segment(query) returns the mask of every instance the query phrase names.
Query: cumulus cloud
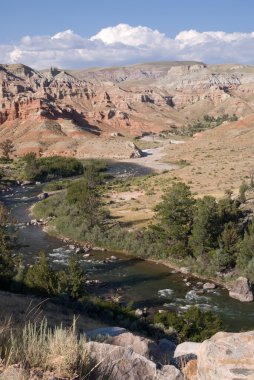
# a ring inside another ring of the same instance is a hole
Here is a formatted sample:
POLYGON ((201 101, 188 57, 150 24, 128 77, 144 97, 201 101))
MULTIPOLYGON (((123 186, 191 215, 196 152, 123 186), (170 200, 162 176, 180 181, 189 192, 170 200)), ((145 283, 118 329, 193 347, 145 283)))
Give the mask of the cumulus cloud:
POLYGON ((61 31, 52 36, 47 35, 31 36, 24 36, 17 45, 0 45, 0 62, 7 63, 14 63, 21 62, 39 69, 51 66, 56 66, 66 68, 74 68, 101 65, 112 65, 127 64, 145 61, 164 60, 194 60, 209 63, 235 63, 254 64, 254 57, 251 53, 254 49, 254 33, 228 33, 221 31, 213 31, 199 32, 195 30, 182 31, 176 37, 172 38, 159 31, 143 26, 132 27, 126 24, 120 24, 115 26, 104 28, 95 35, 90 37, 83 37, 70 30, 61 31))
POLYGON ((125 45, 138 47, 143 45, 146 46, 150 46, 150 48, 158 46, 165 46, 166 43, 170 41, 165 34, 161 33, 157 30, 153 30, 147 27, 139 26, 135 27, 125 24, 120 24, 114 27, 103 28, 100 32, 91 38, 92 41, 99 40, 103 42, 106 46, 113 44, 120 43, 124 43, 125 45))

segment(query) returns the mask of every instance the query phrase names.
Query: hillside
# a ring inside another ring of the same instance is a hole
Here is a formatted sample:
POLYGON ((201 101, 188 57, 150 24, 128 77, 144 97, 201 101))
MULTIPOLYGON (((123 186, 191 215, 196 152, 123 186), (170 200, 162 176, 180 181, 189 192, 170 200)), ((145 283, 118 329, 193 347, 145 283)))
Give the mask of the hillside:
POLYGON ((75 155, 79 157, 129 157, 133 150, 128 143, 132 138, 146 132, 173 131, 189 124, 206 114, 218 116, 226 113, 230 115, 245 116, 254 112, 254 67, 241 65, 208 65, 198 62, 156 62, 122 67, 100 68, 66 71, 54 68, 48 70, 38 71, 21 64, 9 65, 0 65, 0 140, 8 138, 14 140, 17 156, 29 151, 48 154, 75 155))

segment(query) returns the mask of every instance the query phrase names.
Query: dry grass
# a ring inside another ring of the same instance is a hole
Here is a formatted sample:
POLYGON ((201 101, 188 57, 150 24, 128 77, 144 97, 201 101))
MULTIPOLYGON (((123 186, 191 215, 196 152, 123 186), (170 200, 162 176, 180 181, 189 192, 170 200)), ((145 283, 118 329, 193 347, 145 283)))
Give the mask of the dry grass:
POLYGON ((47 320, 45 319, 40 323, 34 323, 30 322, 26 323, 22 329, 16 329, 12 328, 8 325, 2 327, 0 336, 1 348, 1 353, 3 361, 6 366, 18 363, 22 369, 31 368, 41 368, 42 371, 51 371, 57 374, 64 374, 67 376, 75 376, 78 374, 80 378, 85 378, 91 369, 89 359, 85 347, 86 340, 83 336, 78 337, 76 329, 76 319, 73 320, 73 324, 71 328, 64 328, 60 326, 53 329, 48 327, 47 320))
MULTIPOLYGON (((0 302, 1 306, 0 315, 0 328, 5 325, 7 320, 9 321, 11 316, 12 324, 16 326, 22 326, 29 320, 39 323, 46 318, 50 327, 58 326, 60 320, 64 328, 65 327, 71 327, 74 316, 74 312, 72 308, 64 304, 57 303, 50 299, 31 295, 25 295, 12 293, 8 292, 0 291, 0 302), (13 313, 14 309, 16 313, 13 313)), ((90 330, 100 327, 104 327, 105 324, 90 317, 82 313, 77 320, 77 327, 79 331, 90 330)))
POLYGON ((189 185, 192 191, 197 197, 201 197, 205 195, 210 195, 220 198, 224 196, 226 190, 231 190, 234 196, 238 195, 240 185, 244 181, 248 182, 253 171, 253 153, 254 129, 252 126, 254 122, 254 116, 250 115, 242 120, 232 123, 222 125, 212 130, 206 131, 193 138, 186 141, 185 144, 172 144, 165 148, 167 152, 167 156, 162 159, 168 162, 182 162, 186 161, 187 165, 181 167, 175 170, 161 173, 156 176, 140 180, 138 184, 136 179, 129 188, 129 199, 123 194, 122 200, 110 206, 110 211, 120 221, 129 225, 133 228, 139 228, 147 225, 150 221, 154 214, 153 211, 155 205, 160 201, 163 191, 169 187, 173 181, 182 181, 189 185), (141 193, 137 199, 133 199, 131 194, 138 190, 141 193))

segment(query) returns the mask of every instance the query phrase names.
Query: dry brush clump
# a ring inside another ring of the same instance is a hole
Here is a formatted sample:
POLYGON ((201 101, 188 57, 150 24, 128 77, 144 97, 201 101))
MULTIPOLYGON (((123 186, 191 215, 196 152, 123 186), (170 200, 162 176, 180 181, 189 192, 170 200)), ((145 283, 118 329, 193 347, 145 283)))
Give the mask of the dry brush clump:
POLYGON ((6 322, 3 326, 0 326, 0 335, 1 357, 5 368, 14 364, 19 364, 20 369, 25 369, 27 376, 23 379, 29 379, 30 377, 28 369, 40 368, 42 372, 52 372, 55 374, 60 374, 70 378, 84 379, 89 378, 89 374, 92 369, 85 346, 86 341, 83 336, 78 336, 76 329, 76 321, 74 318, 72 327, 64 328, 61 326, 53 328, 49 327, 45 318, 41 323, 28 321, 22 328, 14 328, 10 326, 10 321, 6 322))

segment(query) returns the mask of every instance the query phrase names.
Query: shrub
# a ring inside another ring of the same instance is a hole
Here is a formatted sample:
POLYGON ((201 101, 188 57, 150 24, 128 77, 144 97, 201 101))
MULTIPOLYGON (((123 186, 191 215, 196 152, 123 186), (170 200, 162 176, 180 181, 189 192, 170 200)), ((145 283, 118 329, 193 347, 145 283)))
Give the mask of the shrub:
POLYGON ((49 294, 53 295, 57 293, 57 281, 55 272, 50 268, 48 260, 44 252, 41 252, 38 263, 29 267, 26 272, 24 278, 24 282, 25 286, 29 289, 35 290, 37 292, 41 294, 49 294))
POLYGON ((15 150, 13 142, 9 139, 7 139, 0 143, 0 149, 2 150, 3 156, 8 162, 10 160, 10 156, 15 150))
POLYGON ((85 287, 85 276, 84 272, 80 267, 78 259, 75 255, 69 259, 68 266, 66 270, 62 270, 57 273, 58 287, 58 293, 65 293, 70 296, 70 298, 74 299, 78 299, 86 294, 85 287))
POLYGON ((249 189, 249 185, 244 181, 243 181, 239 189, 239 199, 243 204, 246 200, 246 198, 245 194, 248 189, 249 189))
POLYGON ((81 162, 75 158, 64 157, 58 156, 38 158, 37 160, 35 153, 28 153, 22 158, 23 166, 23 178, 29 180, 51 180, 57 178, 65 177, 69 177, 82 174, 84 170, 81 162))
POLYGON ((167 312, 159 313, 155 314, 154 319, 154 323, 161 323, 168 329, 172 327, 175 329, 179 337, 180 341, 189 341, 200 342, 206 339, 208 339, 222 328, 222 321, 217 315, 210 311, 202 311, 197 307, 193 306, 186 311, 182 314, 177 314, 173 312, 167 312))

